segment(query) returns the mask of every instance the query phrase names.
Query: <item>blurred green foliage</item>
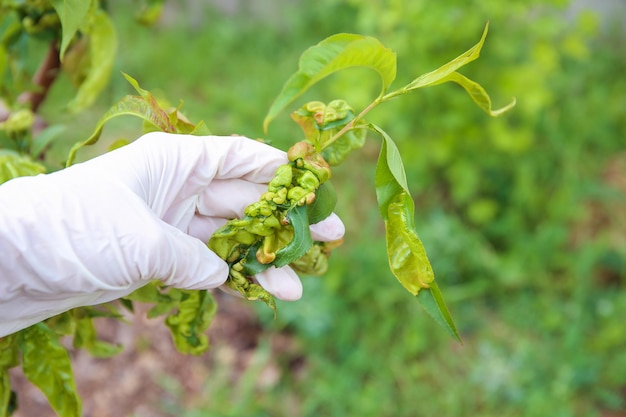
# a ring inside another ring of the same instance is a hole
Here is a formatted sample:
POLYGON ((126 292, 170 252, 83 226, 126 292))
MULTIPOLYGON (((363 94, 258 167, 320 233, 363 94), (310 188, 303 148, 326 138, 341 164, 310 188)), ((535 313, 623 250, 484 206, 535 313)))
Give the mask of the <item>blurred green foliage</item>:
MULTIPOLYGON (((153 91, 159 87, 168 98, 186 100, 183 109, 192 121, 203 119, 214 133, 263 137, 262 119, 286 78, 293 72, 303 49, 336 32, 354 32, 374 36, 398 53, 398 85, 440 65, 471 46, 489 19, 490 31, 481 58, 463 71, 490 91, 496 107, 518 98, 513 111, 497 119, 487 118, 454 84, 423 90, 380 107, 369 116, 398 141, 416 201, 416 224, 465 343, 460 347, 424 315, 416 301, 392 280, 384 253, 384 231, 376 209, 373 176, 379 143, 372 138, 361 153, 338 169, 334 181, 340 195, 337 211, 347 224, 346 244, 332 257, 330 272, 322 279, 304 278, 305 296, 298 303, 280 303, 278 319, 259 309, 266 332, 244 377, 233 385, 228 373, 218 371, 206 387, 206 402, 189 409, 182 404, 165 407, 180 416, 421 416, 626 416, 626 209, 624 187, 626 144, 626 32, 618 30, 626 18, 625 6, 617 2, 612 22, 587 11, 573 13, 566 0, 536 1, 319 0, 315 2, 251 1, 225 2, 229 10, 198 1, 168 2, 157 28, 137 27, 125 2, 109 0, 108 5, 121 41, 116 69, 127 72, 153 91), (299 346, 298 353, 278 358, 280 377, 268 386, 255 382, 270 359, 270 342, 278 333, 289 333, 299 346), (293 372, 295 363, 303 362, 302 370, 293 372)), ((344 98, 358 110, 380 90, 375 75, 356 69, 330 77, 301 100, 344 98)), ((106 108, 130 89, 121 75, 115 76, 109 89, 50 154, 62 162, 69 144, 84 138, 106 108)), ((270 126, 269 139, 284 150, 299 137, 298 127, 283 115, 270 126)), ((66 94, 68 81, 60 78, 42 112, 52 121, 66 118, 53 100, 66 94)), ((133 137, 132 123, 105 128, 104 138, 133 137)), ((97 148, 83 153, 83 159, 102 151, 97 148)))

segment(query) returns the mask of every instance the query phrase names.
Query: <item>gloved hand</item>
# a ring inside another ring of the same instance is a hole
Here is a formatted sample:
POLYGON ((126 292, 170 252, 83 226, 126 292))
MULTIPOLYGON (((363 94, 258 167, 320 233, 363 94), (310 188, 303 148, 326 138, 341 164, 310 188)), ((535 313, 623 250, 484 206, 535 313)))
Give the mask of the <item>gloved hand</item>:
MULTIPOLYGON (((52 174, 18 178, 0 186, 0 337, 75 307, 103 303, 125 296, 156 278, 176 288, 207 289, 221 286, 228 277, 228 265, 205 246, 213 232, 230 218, 241 217, 244 208, 267 190, 267 184, 278 166, 287 162, 286 153, 245 137, 198 137, 157 133, 151 133, 122 148, 52 174)), ((285 267, 280 269, 272 268, 257 276, 258 283, 279 299, 294 300, 301 297, 302 285, 294 271, 285 267)), ((345 227, 335 214, 310 228, 314 240, 325 241, 340 239, 345 227)))

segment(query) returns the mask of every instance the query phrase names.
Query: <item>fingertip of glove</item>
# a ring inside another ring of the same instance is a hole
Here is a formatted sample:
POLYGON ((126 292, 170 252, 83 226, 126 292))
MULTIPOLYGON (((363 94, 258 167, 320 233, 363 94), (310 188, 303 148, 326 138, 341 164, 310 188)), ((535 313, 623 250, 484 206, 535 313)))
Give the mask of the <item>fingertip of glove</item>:
POLYGON ((271 294, 277 298, 284 301, 294 301, 298 300, 302 297, 303 289, 301 281, 295 272, 290 267, 276 268, 273 267, 256 275, 256 279, 261 286, 271 294))
POLYGON ((327 218, 317 223, 310 226, 311 234, 314 241, 334 241, 342 238, 345 233, 345 225, 336 213, 331 213, 327 218))

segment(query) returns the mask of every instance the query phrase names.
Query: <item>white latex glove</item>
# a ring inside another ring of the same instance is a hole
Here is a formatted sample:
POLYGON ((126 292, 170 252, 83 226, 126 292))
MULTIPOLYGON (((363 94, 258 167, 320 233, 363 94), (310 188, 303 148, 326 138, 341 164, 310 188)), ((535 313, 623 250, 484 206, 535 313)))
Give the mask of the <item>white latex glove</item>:
MULTIPOLYGON (((287 161, 285 153, 262 143, 241 137, 199 137, 158 133, 150 133, 124 147, 88 161, 51 174, 13 179, 0 186, 0 337, 75 307, 103 303, 125 296, 156 278, 176 288, 207 289, 221 286, 228 277, 228 265, 205 246, 213 232, 230 218, 240 217, 245 207, 265 192, 276 168, 287 161)), ((301 297, 302 285, 294 271, 286 267, 270 269, 257 276, 258 283, 279 299, 295 300, 301 297)), ((325 241, 339 239, 345 231, 342 223, 335 214, 311 228, 314 240, 325 241)))

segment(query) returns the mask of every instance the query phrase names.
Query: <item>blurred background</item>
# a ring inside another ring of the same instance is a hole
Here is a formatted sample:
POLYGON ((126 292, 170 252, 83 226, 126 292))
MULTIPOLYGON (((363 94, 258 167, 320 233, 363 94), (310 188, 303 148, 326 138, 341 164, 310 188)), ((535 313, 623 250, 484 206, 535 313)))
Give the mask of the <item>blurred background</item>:
MULTIPOLYGON (((74 351, 76 376, 87 416, 407 416, 585 416, 626 417, 626 4, 622 1, 500 0, 318 0, 314 2, 278 0, 166 1, 162 17, 152 28, 138 25, 133 18, 135 2, 107 1, 120 41, 115 70, 109 87, 90 111, 70 118, 54 102, 67 100, 69 81, 60 77, 41 111, 46 119, 71 125, 63 140, 57 141, 48 156, 60 166, 71 144, 87 137, 106 108, 133 90, 119 73, 123 71, 175 104, 184 99, 183 112, 193 121, 204 120, 213 134, 264 137, 286 150, 301 134, 286 112, 272 124, 266 137, 261 120, 285 81, 297 68, 297 59, 305 49, 337 31, 373 35, 398 53, 398 87, 459 55, 477 42, 487 21, 491 28, 480 58, 460 71, 486 88, 497 108, 517 97, 517 106, 499 118, 490 118, 477 108, 462 89, 452 84, 419 90, 377 108, 367 119, 383 127, 399 145, 416 205, 416 225, 463 340, 462 346, 427 316, 416 300, 397 283, 387 268, 383 224, 376 205, 373 177, 380 141, 372 136, 363 150, 334 171, 334 182, 340 196, 337 211, 348 227, 344 245, 335 251, 328 274, 321 278, 303 277, 305 291, 302 301, 279 304, 276 320, 264 305, 244 302, 219 293, 220 312, 211 330, 212 350, 197 359, 175 353, 162 323, 136 316, 130 325, 102 323, 104 337, 126 344, 126 352, 113 359, 95 359, 74 351)), ((299 101, 345 99, 358 110, 367 105, 380 89, 376 74, 356 68, 328 78, 299 101)), ((99 145, 80 152, 79 160, 95 156, 119 138, 134 139, 142 129, 138 120, 121 118, 107 125, 99 145)), ((43 397, 22 384, 20 389, 30 392, 19 416, 46 415, 43 397)))

